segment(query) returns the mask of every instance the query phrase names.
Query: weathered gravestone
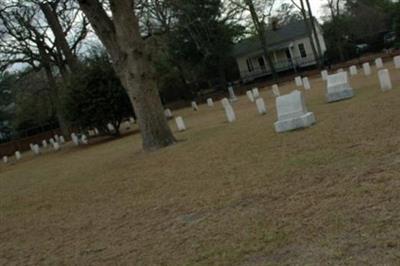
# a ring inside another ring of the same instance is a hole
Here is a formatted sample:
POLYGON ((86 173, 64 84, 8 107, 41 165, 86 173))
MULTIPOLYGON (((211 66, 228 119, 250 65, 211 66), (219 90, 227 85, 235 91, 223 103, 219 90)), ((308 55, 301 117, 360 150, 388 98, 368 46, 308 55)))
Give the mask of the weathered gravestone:
POLYGON ((348 81, 348 77, 347 72, 336 73, 338 74, 329 75, 328 78, 326 90, 326 96, 327 102, 333 102, 342 100, 350 98, 354 96, 354 93, 348 81))
POLYGON ((74 145, 79 146, 79 139, 75 133, 72 133, 71 135, 71 139, 74 144, 74 145))
POLYGON ((337 69, 336 73, 340 73, 345 71, 344 70, 343 68, 338 68, 340 69, 337 69))
POLYGON ((107 124, 107 129, 111 132, 115 131, 115 127, 110 123, 107 124))
POLYGON ((61 144, 65 144, 65 138, 62 136, 60 136, 59 139, 59 143, 61 144))
POLYGON ((364 75, 367 76, 371 75, 371 68, 369 63, 367 62, 362 65, 363 67, 364 75))
POLYGON ((168 119, 171 119, 173 117, 172 112, 169 108, 168 108, 164 110, 165 117, 168 119))
POLYGON ((88 139, 86 135, 84 134, 82 134, 80 138, 79 144, 80 143, 81 143, 85 145, 89 144, 88 143, 88 139))
POLYGON ((383 69, 378 71, 378 75, 380 83, 381 90, 384 91, 391 90, 392 88, 392 84, 389 71, 387 69, 383 69))
POLYGON ((276 105, 278 117, 278 121, 274 124, 276 132, 280 133, 296 129, 308 127, 315 123, 315 117, 312 112, 308 112, 306 107, 304 98, 302 92, 296 90, 291 93, 286 95, 276 98, 276 105))
POLYGON ((322 70, 321 72, 321 76, 322 80, 326 81, 328 76, 328 71, 326 70, 322 70))
POLYGON ((58 142, 54 142, 53 145, 53 149, 56 151, 60 150, 60 146, 58 142))
POLYGON ((46 149, 48 145, 46 140, 43 140, 42 142, 42 146, 45 150, 46 149))
POLYGON ((32 149, 34 154, 37 155, 41 154, 40 153, 40 149, 39 145, 35 144, 34 146, 33 144, 33 149, 32 149))
POLYGON ((248 98, 251 102, 254 102, 254 97, 252 91, 248 90, 247 92, 246 90, 246 94, 248 98))
POLYGON ((255 102, 256 104, 257 109, 259 113, 259 114, 263 115, 266 114, 267 110, 265 103, 263 99, 264 98, 257 98, 255 102))
POLYGON ((191 106, 194 111, 198 111, 199 109, 197 103, 194 101, 192 101, 191 104, 191 106))
POLYGON ((208 98, 207 100, 207 104, 209 107, 213 107, 214 105, 212 98, 208 98))
POLYGON ((229 97, 230 101, 236 101, 237 99, 237 98, 234 92, 234 89, 231 84, 228 88, 229 97))
POLYGON ((310 90, 311 88, 311 87, 308 77, 304 77, 302 81, 303 85, 305 89, 306 90, 310 90))
POLYGON ((8 162, 8 157, 7 156, 3 156, 3 161, 6 165, 8 162))
POLYGON ((276 84, 275 83, 272 87, 272 91, 274 96, 276 97, 280 96, 279 86, 276 84))
POLYGON ((396 56, 393 58, 394 64, 396 69, 400 69, 400 56, 396 56))
POLYGON ((17 161, 21 159, 22 157, 20 152, 18 151, 15 152, 15 157, 17 161))
POLYGON ((353 66, 350 66, 349 71, 351 76, 354 76, 358 74, 358 71, 356 66, 355 65, 351 65, 353 66))
POLYGON ((301 87, 303 85, 301 76, 297 76, 296 78, 295 76, 295 83, 296 87, 301 87))
POLYGON ((186 128, 183 118, 181 116, 177 116, 179 117, 175 117, 177 118, 175 119, 178 131, 185 131, 186 129, 186 128))
POLYGON ((259 91, 258 88, 253 88, 252 91, 253 96, 255 99, 259 97, 260 97, 259 91))
POLYGON ((133 124, 135 123, 135 119, 133 117, 129 117, 129 121, 132 125, 133 124))
POLYGON ((53 138, 50 138, 49 141, 49 142, 52 146, 55 142, 53 138))
POLYGON ((227 98, 225 98, 221 100, 221 102, 223 106, 225 111, 226 117, 229 123, 231 123, 235 121, 236 119, 235 113, 230 103, 227 98))
POLYGON ((377 69, 382 68, 383 68, 383 62, 382 58, 378 57, 380 58, 376 58, 375 60, 375 64, 376 68, 379 68, 377 69))

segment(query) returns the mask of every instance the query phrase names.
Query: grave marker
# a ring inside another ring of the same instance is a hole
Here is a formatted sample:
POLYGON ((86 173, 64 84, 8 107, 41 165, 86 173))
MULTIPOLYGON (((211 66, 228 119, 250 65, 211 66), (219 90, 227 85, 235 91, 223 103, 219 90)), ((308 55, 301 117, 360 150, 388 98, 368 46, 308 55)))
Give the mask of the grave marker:
POLYGON ((259 91, 258 88, 253 88, 252 91, 253 96, 255 99, 259 97, 260 97, 259 91))
POLYGON ((79 146, 79 140, 76 134, 74 133, 71 134, 71 139, 73 143, 77 146, 79 146))
POLYGON ((208 98, 207 100, 207 104, 209 107, 213 107, 214 105, 212 98, 208 98))
POLYGON ((296 87, 301 87, 303 85, 301 76, 297 76, 296 78, 295 76, 295 81, 296 87))
POLYGON ((248 98, 251 102, 254 102, 254 97, 252 91, 248 90, 247 92, 246 90, 246 94, 248 98))
POLYGON ((33 152, 35 155, 39 155, 40 153, 40 149, 39 145, 35 144, 33 147, 33 152))
POLYGON ((65 144, 65 138, 62 136, 60 136, 59 141, 60 144, 65 144))
POLYGON ((230 101, 236 101, 237 99, 237 98, 234 92, 234 89, 231 84, 228 88, 229 97, 230 101))
POLYGON ((371 74, 371 68, 369 63, 367 62, 362 65, 363 67, 364 75, 366 76, 370 76, 371 74))
POLYGON ((384 91, 391 90, 392 88, 392 84, 389 71, 387 69, 383 69, 378 71, 378 75, 380 83, 381 90, 384 91))
POLYGON ((304 77, 302 81, 304 86, 305 90, 310 90, 311 88, 311 87, 308 77, 304 77))
POLYGON ((327 102, 333 102, 342 100, 350 98, 354 96, 354 93, 348 81, 348 77, 347 72, 342 72, 336 74, 330 75, 329 74, 328 79, 326 91, 326 96, 327 102))
POLYGON ((394 60, 394 64, 396 69, 400 69, 400 56, 396 56, 392 59, 394 60))
POLYGON ((355 65, 351 65, 353 66, 350 66, 349 71, 351 76, 354 76, 358 74, 358 71, 356 66, 355 65))
POLYGON ((8 157, 7 156, 3 156, 3 161, 6 165, 8 162, 8 157))
POLYGON ((168 108, 164 110, 165 117, 168 119, 171 119, 173 117, 172 112, 169 108, 168 108))
POLYGON ((376 68, 379 68, 377 69, 382 68, 383 68, 383 62, 382 58, 378 57, 380 58, 376 58, 375 60, 375 64, 376 68))
POLYGON ((326 81, 327 80, 328 72, 327 70, 322 70, 321 72, 321 76, 322 80, 326 81))
POLYGON ((198 111, 199 109, 196 102, 194 101, 192 101, 191 104, 192 108, 194 111, 198 111))
POLYGON ((236 116, 234 111, 230 103, 227 98, 225 98, 221 100, 221 102, 223 106, 225 111, 226 117, 229 123, 231 123, 235 121, 236 120, 236 116))
POLYGON ((256 102, 256 106, 259 113, 259 114, 263 115, 266 114, 267 110, 265 103, 263 99, 264 98, 257 98, 255 102, 256 102))
POLYGON ((18 151, 15 152, 15 157, 17 161, 21 159, 21 157, 22 157, 20 152, 18 151))
POLYGON ((48 145, 46 140, 43 140, 42 142, 42 146, 45 150, 46 149, 48 145))
POLYGON ((54 150, 56 151, 60 150, 60 146, 58 142, 54 142, 53 147, 54 150))
POLYGON ((186 129, 186 128, 183 118, 181 116, 177 116, 179 117, 175 117, 177 118, 175 119, 178 131, 185 131, 186 129))
POLYGON ((307 110, 302 92, 296 90, 291 93, 286 95, 280 96, 276 99, 276 105, 278 117, 278 121, 274 124, 276 132, 280 133, 283 132, 290 131, 295 129, 309 127, 315 123, 315 117, 313 113, 307 111, 307 110))
POLYGON ((275 83, 272 87, 272 91, 275 97, 281 96, 280 95, 279 86, 276 84, 275 83))

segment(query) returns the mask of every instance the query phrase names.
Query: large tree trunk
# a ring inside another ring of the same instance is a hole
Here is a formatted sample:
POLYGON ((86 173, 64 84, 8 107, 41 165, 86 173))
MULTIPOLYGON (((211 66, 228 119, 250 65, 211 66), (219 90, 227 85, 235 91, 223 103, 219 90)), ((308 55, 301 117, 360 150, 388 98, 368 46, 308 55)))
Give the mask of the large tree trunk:
MULTIPOLYGON (((313 37, 312 30, 312 26, 311 22, 313 18, 311 16, 309 20, 307 17, 307 12, 304 5, 304 1, 302 0, 300 0, 301 7, 301 11, 304 21, 306 24, 307 29, 307 33, 309 37, 309 39, 314 57, 316 61, 318 68, 321 68, 320 59, 319 53, 318 55, 317 52, 313 37)), ((317 35, 314 36, 317 37, 317 35)))
POLYGON ((112 19, 108 16, 99 0, 79 0, 80 7, 86 15, 100 39, 111 56, 114 69, 115 69, 130 97, 136 114, 143 141, 143 148, 146 150, 155 150, 175 143, 175 139, 170 129, 166 120, 156 84, 155 72, 153 66, 153 54, 150 47, 140 36, 138 20, 134 12, 134 4, 132 0, 110 0, 110 6, 113 17, 112 19))
POLYGON ((266 35, 266 30, 263 21, 260 21, 254 6, 253 0, 246 0, 245 2, 248 7, 250 11, 251 16, 257 32, 264 54, 265 59, 266 59, 271 71, 274 80, 276 81, 278 77, 275 67, 269 52, 268 45, 267 43, 265 33, 266 35))
POLYGON ((315 22, 312 11, 311 6, 309 0, 306 0, 307 5, 308 9, 309 16, 311 19, 311 24, 317 46, 318 53, 321 65, 321 66, 324 64, 322 51, 320 41, 318 37, 318 35, 316 27, 315 22))
POLYGON ((78 60, 71 50, 67 41, 63 30, 57 15, 54 7, 49 3, 39 3, 40 7, 45 16, 46 19, 55 37, 55 43, 59 51, 62 52, 71 71, 72 72, 77 71, 78 67, 78 60))

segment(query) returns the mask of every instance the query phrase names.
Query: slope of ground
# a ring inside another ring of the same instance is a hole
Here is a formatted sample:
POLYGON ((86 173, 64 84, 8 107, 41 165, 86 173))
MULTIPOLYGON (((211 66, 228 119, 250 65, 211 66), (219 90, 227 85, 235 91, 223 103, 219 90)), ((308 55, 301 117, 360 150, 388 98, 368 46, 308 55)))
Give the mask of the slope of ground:
MULTIPOLYGON (((394 265, 400 263, 400 102, 400 71, 390 68, 395 88, 387 93, 380 92, 376 74, 367 78, 360 75, 351 81, 357 95, 353 99, 331 104, 324 103, 324 84, 319 78, 311 79, 312 90, 305 92, 308 109, 316 114, 317 124, 311 128, 277 135, 272 127, 276 117, 274 101, 270 91, 265 88, 260 90, 268 106, 268 114, 262 117, 257 114, 255 105, 242 96, 234 106, 238 120, 232 124, 227 124, 219 102, 213 109, 201 104, 199 113, 187 109, 175 111, 175 115, 182 115, 188 127, 186 132, 175 134, 180 141, 177 145, 152 153, 141 152, 140 135, 135 135, 83 148, 69 147, 58 153, 48 153, 36 158, 24 154, 24 160, 14 165, 0 166, 0 264, 35 265, 39 264, 62 265, 128 264, 133 265, 267 265, 287 264, 314 265, 339 264, 381 264, 394 265)), ((291 92, 293 84, 281 85, 281 92, 291 92)))

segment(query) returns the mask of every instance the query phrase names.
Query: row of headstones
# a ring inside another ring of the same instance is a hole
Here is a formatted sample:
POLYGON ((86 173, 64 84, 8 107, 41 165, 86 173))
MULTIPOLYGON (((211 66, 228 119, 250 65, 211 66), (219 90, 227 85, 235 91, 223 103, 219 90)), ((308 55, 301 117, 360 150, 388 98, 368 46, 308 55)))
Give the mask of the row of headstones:
MULTIPOLYGON (((48 140, 43 140, 41 144, 41 148, 39 144, 30 143, 30 148, 31 152, 35 155, 40 155, 44 149, 49 149, 47 148, 51 147, 56 151, 60 150, 61 146, 61 145, 65 144, 65 138, 62 136, 58 136, 57 134, 52 138, 51 138, 47 141, 48 140)), ((22 158, 22 156, 21 152, 17 150, 14 154, 15 160, 18 161, 22 158)), ((3 160, 4 164, 9 162, 9 157, 7 156, 3 156, 3 160)))
MULTIPOLYGON (((315 116, 312 112, 308 112, 302 92, 296 90, 289 94, 280 96, 279 88, 277 84, 272 85, 272 91, 276 99, 276 104, 278 120, 274 125, 277 133, 293 130, 299 128, 309 127, 316 122, 315 116)), ((353 90, 349 84, 347 72, 339 70, 337 74, 329 75, 325 69, 321 74, 323 79, 327 81, 326 92, 326 98, 327 102, 334 102, 350 98, 354 95, 353 90)), ((383 69, 383 62, 381 58, 377 58, 374 63, 379 70, 378 73, 381 89, 384 91, 392 89, 392 84, 388 69, 383 69)), ((228 88, 230 99, 225 98, 221 101, 224 108, 228 122, 234 122, 236 118, 231 102, 236 101, 236 97, 231 86, 228 88)), ((247 90, 246 94, 249 100, 256 103, 257 109, 260 114, 265 114, 267 110, 264 100, 260 96, 259 92, 256 87, 251 90, 247 90)), ((303 86, 307 90, 312 89, 308 77, 295 77, 295 83, 297 87, 303 86)), ((186 127, 182 117, 178 116, 176 120, 177 127, 179 131, 185 131, 186 127)), ((369 63, 364 63, 363 66, 365 76, 371 75, 371 68, 369 63)), ((400 56, 395 56, 394 62, 396 69, 400 68, 400 56)), ((357 66, 351 66, 349 70, 351 75, 357 75, 357 66)), ((206 102, 210 107, 214 106, 213 100, 209 97, 206 102)), ((195 111, 199 110, 196 102, 192 102, 192 107, 195 111)))

